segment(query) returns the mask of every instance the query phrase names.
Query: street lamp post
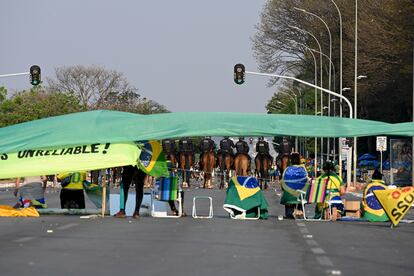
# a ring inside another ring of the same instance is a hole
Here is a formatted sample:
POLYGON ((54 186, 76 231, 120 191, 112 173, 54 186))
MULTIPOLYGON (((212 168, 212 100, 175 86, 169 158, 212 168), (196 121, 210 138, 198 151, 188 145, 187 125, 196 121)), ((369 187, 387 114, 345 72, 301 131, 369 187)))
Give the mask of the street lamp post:
MULTIPOLYGON (((323 87, 323 67, 322 52, 322 48, 319 41, 316 37, 315 35, 310 32, 295 26, 289 25, 289 27, 295 29, 299 31, 307 34, 311 36, 316 42, 318 46, 320 55, 320 87, 323 87)), ((320 138, 321 144, 321 164, 323 164, 323 157, 322 159, 323 151, 323 139, 322 137, 320 138)), ((321 88, 320 91, 320 103, 321 109, 322 111, 323 103, 323 96, 321 88)), ((315 163, 316 163, 317 157, 316 152, 317 148, 315 148, 315 163)), ((323 112, 321 112, 321 116, 323 116, 323 112)), ((316 164, 315 166, 316 169, 316 164)))
MULTIPOLYGON (((289 40, 291 39, 287 40, 289 41, 296 44, 301 45, 307 49, 312 56, 314 61, 314 84, 317 85, 317 63, 316 58, 313 52, 318 52, 320 55, 321 65, 322 63, 322 52, 319 52, 308 47, 302 43, 299 43, 293 40, 289 40)), ((316 177, 317 169, 317 162, 316 164, 317 156, 317 139, 315 136, 314 141, 314 148, 315 146, 314 152, 315 154, 314 171, 316 177)), ((314 91, 315 99, 315 108, 314 106, 315 116, 317 116, 317 89, 316 86, 314 91)), ((319 43, 317 39, 315 36, 315 40, 319 43)), ((322 82, 321 85, 322 87, 322 82)))

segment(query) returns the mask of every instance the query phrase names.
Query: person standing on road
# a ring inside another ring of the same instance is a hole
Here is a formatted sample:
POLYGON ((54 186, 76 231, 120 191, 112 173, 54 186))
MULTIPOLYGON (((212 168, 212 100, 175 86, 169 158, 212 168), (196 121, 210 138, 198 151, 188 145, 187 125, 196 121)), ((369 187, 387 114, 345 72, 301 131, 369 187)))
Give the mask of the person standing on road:
POLYGON ((125 208, 128 197, 128 193, 130 185, 134 180, 135 184, 136 193, 135 204, 135 210, 133 214, 133 218, 138 219, 140 215, 139 214, 144 192, 144 182, 146 174, 145 172, 135 166, 124 166, 123 168, 121 181, 120 188, 120 192, 121 204, 119 212, 114 215, 115 217, 120 218, 125 218, 126 216, 125 208))

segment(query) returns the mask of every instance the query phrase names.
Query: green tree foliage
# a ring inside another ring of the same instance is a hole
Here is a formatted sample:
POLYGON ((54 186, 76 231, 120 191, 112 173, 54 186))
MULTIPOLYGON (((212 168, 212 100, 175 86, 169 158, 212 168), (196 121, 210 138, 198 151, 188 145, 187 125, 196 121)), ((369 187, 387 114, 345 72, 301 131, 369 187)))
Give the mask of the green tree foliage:
POLYGON ((146 114, 169 112, 166 108, 157 102, 147 99, 139 94, 137 89, 129 83, 122 73, 114 70, 108 70, 100 66, 86 66, 79 65, 75 66, 66 66, 55 69, 56 79, 48 78, 48 91, 58 92, 77 97, 84 108, 88 110, 101 109, 114 110, 146 114))
POLYGON ((27 91, 23 91, 19 92, 9 99, 3 100, 0 104, 0 127, 6 126, 47 117, 82 111, 85 109, 79 104, 79 100, 73 96, 68 95, 61 93, 57 93, 47 92, 40 87, 38 87, 27 91))
POLYGON ((7 89, 4 87, 0 87, 0 103, 1 103, 6 99, 7 93, 7 89))
MULTIPOLYGON (((391 122, 398 122, 411 120, 412 98, 412 62, 414 34, 414 3, 409 0, 390 1, 386 0, 366 0, 358 2, 358 75, 368 75, 368 79, 358 81, 358 117, 391 122)), ((316 14, 326 21, 332 34, 332 57, 336 70, 335 84, 331 83, 333 91, 339 91, 339 21, 337 11, 331 0, 270 0, 263 10, 260 23, 257 27, 258 32, 254 38, 254 50, 261 71, 299 76, 304 80, 313 82, 314 72, 314 60, 308 48, 319 50, 314 38, 307 34, 291 27, 295 26, 311 33, 320 41, 323 53, 329 54, 329 39, 327 31, 323 23, 314 17, 297 10, 293 7, 301 8, 316 14)), ((354 87, 355 1, 341 0, 335 0, 342 14, 343 24, 343 87, 354 87)), ((328 88, 328 60, 323 57, 323 87, 328 88)), ((317 76, 319 84, 321 77, 319 73, 319 53, 314 52, 318 65, 317 76)), ((343 93, 352 103, 354 95, 353 91, 343 93)), ((274 85, 278 79, 273 79, 269 85, 274 85)), ((324 105, 328 104, 325 97, 324 105)), ((346 105, 343 111, 347 112, 346 105)))

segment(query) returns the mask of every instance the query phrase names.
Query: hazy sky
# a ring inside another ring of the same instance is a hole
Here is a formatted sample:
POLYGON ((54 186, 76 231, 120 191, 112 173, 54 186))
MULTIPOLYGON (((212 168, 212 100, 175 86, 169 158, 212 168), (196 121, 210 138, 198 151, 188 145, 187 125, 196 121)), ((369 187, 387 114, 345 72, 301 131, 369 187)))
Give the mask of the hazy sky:
MULTIPOLYGON (((273 93, 274 88, 266 88, 267 78, 248 75, 246 83, 240 86, 233 83, 233 65, 240 62, 246 64, 246 70, 257 71, 257 64, 253 56, 251 39, 256 32, 255 28, 266 0, 211 0, 207 1, 191 0, 138 0, 134 1, 72 0, 63 1, 51 0, 44 1, 0 0, 0 74, 26 72, 33 63, 42 67, 42 79, 53 77, 55 68, 66 65, 101 65, 122 72, 132 85, 136 86, 142 95, 163 104, 172 111, 210 111, 265 112, 264 106, 273 93)), ((11 91, 30 88, 28 76, 0 78, 0 86, 4 86, 11 91)))

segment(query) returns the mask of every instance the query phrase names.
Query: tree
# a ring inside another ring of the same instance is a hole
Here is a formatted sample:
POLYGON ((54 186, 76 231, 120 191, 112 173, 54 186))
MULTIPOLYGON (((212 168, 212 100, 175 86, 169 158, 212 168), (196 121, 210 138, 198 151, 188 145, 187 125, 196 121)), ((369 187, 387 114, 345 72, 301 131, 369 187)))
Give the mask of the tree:
MULTIPOLYGON (((396 122, 411 120, 412 101, 406 101, 411 98, 412 58, 412 51, 414 36, 414 3, 409 0, 392 1, 382 0, 367 0, 358 2, 358 72, 362 75, 367 75, 368 79, 358 83, 358 117, 362 118, 396 122)), ((303 79, 312 82, 314 71, 314 62, 308 48, 319 50, 314 38, 308 34, 291 27, 298 27, 311 33, 321 42, 322 52, 329 53, 329 40, 325 26, 316 18, 294 9, 294 7, 302 8, 316 14, 326 21, 332 34, 333 46, 332 57, 335 67, 339 69, 339 30, 338 15, 335 8, 330 0, 292 0, 286 1, 272 0, 267 3, 261 15, 261 21, 257 28, 257 32, 253 40, 255 55, 261 71, 272 73, 300 75, 303 79)), ((341 10, 343 21, 343 70, 343 80, 344 87, 354 87, 354 69, 355 1, 335 0, 341 10)), ((328 64, 327 59, 323 57, 323 87, 328 88, 328 64)), ((336 74, 335 86, 331 85, 334 91, 339 91, 339 74, 336 74)), ((344 94, 348 99, 353 100, 353 91, 344 94)), ((278 79, 273 79, 268 85, 274 85, 278 79)), ((319 67, 319 53, 314 53, 318 60, 319 67)), ((322 79, 318 72, 318 80, 322 79)))
POLYGON ((1 103, 6 99, 7 95, 7 89, 4 87, 0 87, 0 103, 1 103))
POLYGON ((77 98, 73 96, 60 93, 53 93, 45 91, 39 86, 28 91, 21 91, 17 93, 12 97, 1 102, 0 103, 0 127, 2 127, 10 125, 43 118, 53 116, 76 112, 84 111, 77 98))
POLYGON ((168 112, 165 107, 153 101, 148 101, 140 95, 135 87, 129 84, 123 74, 114 70, 108 70, 100 66, 90 66, 88 67, 80 65, 75 66, 66 66, 55 69, 56 79, 48 79, 48 91, 59 92, 77 97, 84 108, 88 110, 100 109, 104 109, 124 111, 140 113, 153 113, 168 112))

